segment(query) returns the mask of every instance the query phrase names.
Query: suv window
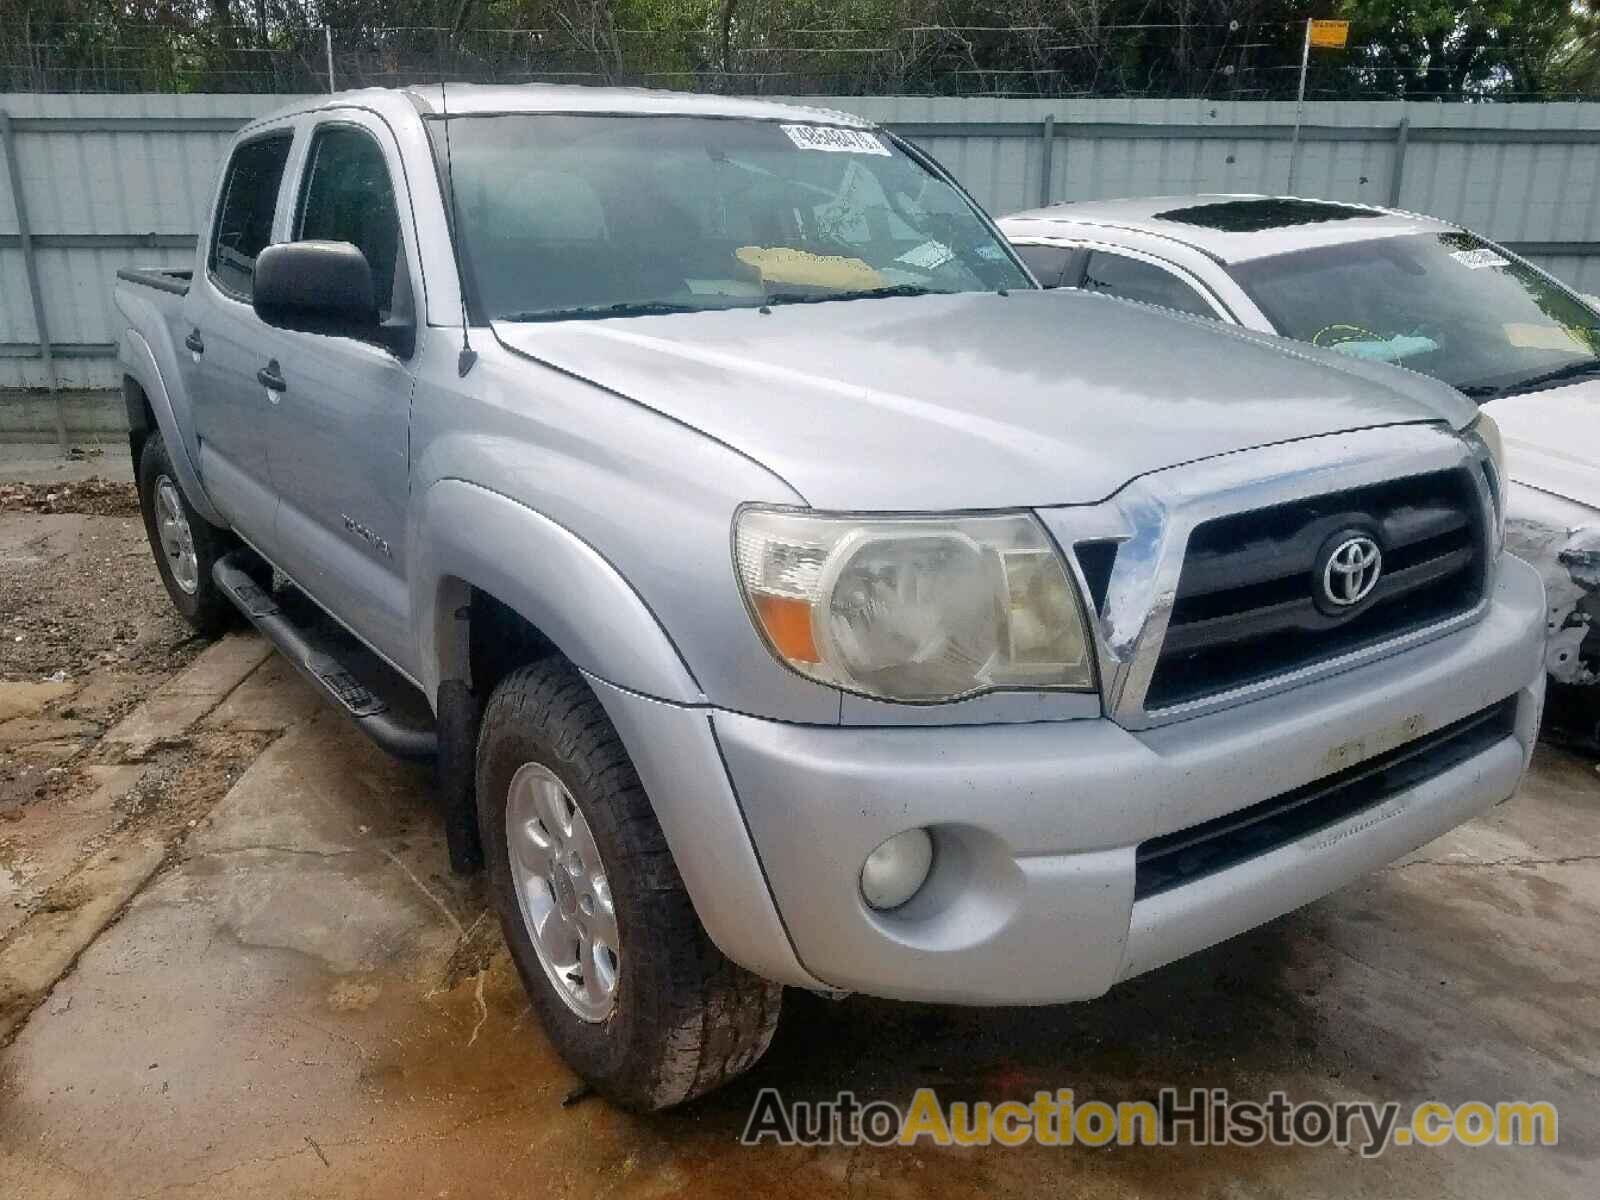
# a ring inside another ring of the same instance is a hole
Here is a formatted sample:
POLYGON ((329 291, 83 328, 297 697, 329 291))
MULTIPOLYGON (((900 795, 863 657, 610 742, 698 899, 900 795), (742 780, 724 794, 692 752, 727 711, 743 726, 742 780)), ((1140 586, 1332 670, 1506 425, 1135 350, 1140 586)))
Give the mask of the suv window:
POLYGON ((1063 273, 1069 260, 1075 252, 1069 248, 1045 245, 1014 244, 1013 248, 1029 267, 1045 289, 1061 286, 1063 273))
POLYGON ((300 205, 298 238, 349 242, 362 251, 371 269, 376 300, 380 313, 391 311, 401 239, 394 191, 380 146, 367 132, 350 126, 333 126, 318 132, 311 148, 300 205))
POLYGON ((1170 271, 1150 263, 1122 255, 1095 250, 1090 256, 1083 289, 1165 307, 1203 317, 1216 318, 1216 311, 1194 288, 1170 271))
POLYGON ((234 153, 224 183, 208 259, 208 272, 219 287, 241 298, 248 300, 252 292, 255 256, 269 243, 280 182, 293 138, 288 133, 270 135, 241 145, 234 153))

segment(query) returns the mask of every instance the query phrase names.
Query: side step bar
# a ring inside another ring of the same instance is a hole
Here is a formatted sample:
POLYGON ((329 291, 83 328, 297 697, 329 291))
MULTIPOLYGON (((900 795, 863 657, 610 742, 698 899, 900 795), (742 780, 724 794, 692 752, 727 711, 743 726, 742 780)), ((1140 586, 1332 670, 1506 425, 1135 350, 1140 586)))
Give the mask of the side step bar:
MULTIPOLYGON (((214 563, 213 580, 236 607, 311 682, 351 718, 358 728, 388 753, 405 760, 432 760, 438 756, 439 742, 436 730, 406 723, 388 702, 358 679, 339 657, 344 650, 335 638, 309 624, 297 624, 251 572, 270 570, 252 551, 237 550, 214 563)), ((397 679, 399 686, 412 686, 397 679)))

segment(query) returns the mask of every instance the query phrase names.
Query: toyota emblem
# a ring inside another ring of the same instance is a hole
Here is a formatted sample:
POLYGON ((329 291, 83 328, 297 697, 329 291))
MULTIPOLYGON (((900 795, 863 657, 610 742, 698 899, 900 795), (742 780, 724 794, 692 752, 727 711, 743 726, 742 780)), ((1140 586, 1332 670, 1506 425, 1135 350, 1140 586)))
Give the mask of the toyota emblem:
POLYGON ((1359 604, 1371 594, 1382 574, 1382 552, 1376 541, 1366 534, 1352 534, 1337 543, 1328 555, 1321 573, 1322 599, 1338 608, 1350 608, 1359 604))

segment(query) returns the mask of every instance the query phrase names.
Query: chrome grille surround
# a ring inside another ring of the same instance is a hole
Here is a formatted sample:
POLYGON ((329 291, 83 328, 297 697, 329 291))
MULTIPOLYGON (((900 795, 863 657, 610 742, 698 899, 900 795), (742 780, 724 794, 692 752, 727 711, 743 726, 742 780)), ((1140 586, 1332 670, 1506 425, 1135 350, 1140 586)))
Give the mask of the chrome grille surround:
POLYGON ((1446 635, 1482 619, 1498 575, 1503 525, 1497 505, 1498 487, 1487 446, 1471 434, 1459 434, 1438 423, 1421 423, 1327 435, 1227 454, 1146 474, 1097 505, 1041 509, 1038 513, 1070 561, 1085 596, 1091 593, 1073 547, 1079 542, 1115 540, 1118 547, 1095 625, 1095 639, 1105 712, 1125 728, 1137 730, 1175 722, 1279 693, 1446 635), (1265 679, 1157 709, 1146 704, 1176 601, 1189 537, 1198 526, 1213 519, 1418 476, 1466 469, 1482 508, 1483 527, 1489 531, 1481 599, 1470 608, 1438 622, 1356 650, 1316 661, 1265 679))

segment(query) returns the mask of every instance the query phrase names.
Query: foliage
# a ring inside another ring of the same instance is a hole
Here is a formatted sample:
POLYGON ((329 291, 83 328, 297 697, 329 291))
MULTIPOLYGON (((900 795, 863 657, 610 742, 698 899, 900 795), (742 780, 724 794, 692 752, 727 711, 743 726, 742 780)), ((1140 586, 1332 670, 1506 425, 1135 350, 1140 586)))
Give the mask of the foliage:
POLYGON ((1313 56, 1309 94, 1320 97, 1493 99, 1593 95, 1600 86, 1600 18, 1590 0, 590 0, 0 0, 0 89, 19 90, 318 91, 328 83, 323 26, 332 28, 335 74, 341 85, 457 78, 627 83, 768 94, 895 93, 1281 98, 1295 94, 1305 17, 1340 15, 1353 21, 1352 48, 1313 56))
POLYGON ((1467 4, 1437 0, 1343 0, 1342 13, 1350 18, 1363 48, 1356 61, 1391 93, 1420 98, 1478 93, 1497 93, 1531 97, 1570 93, 1592 93, 1600 75, 1600 22, 1591 6, 1566 0, 1475 0, 1467 4))

